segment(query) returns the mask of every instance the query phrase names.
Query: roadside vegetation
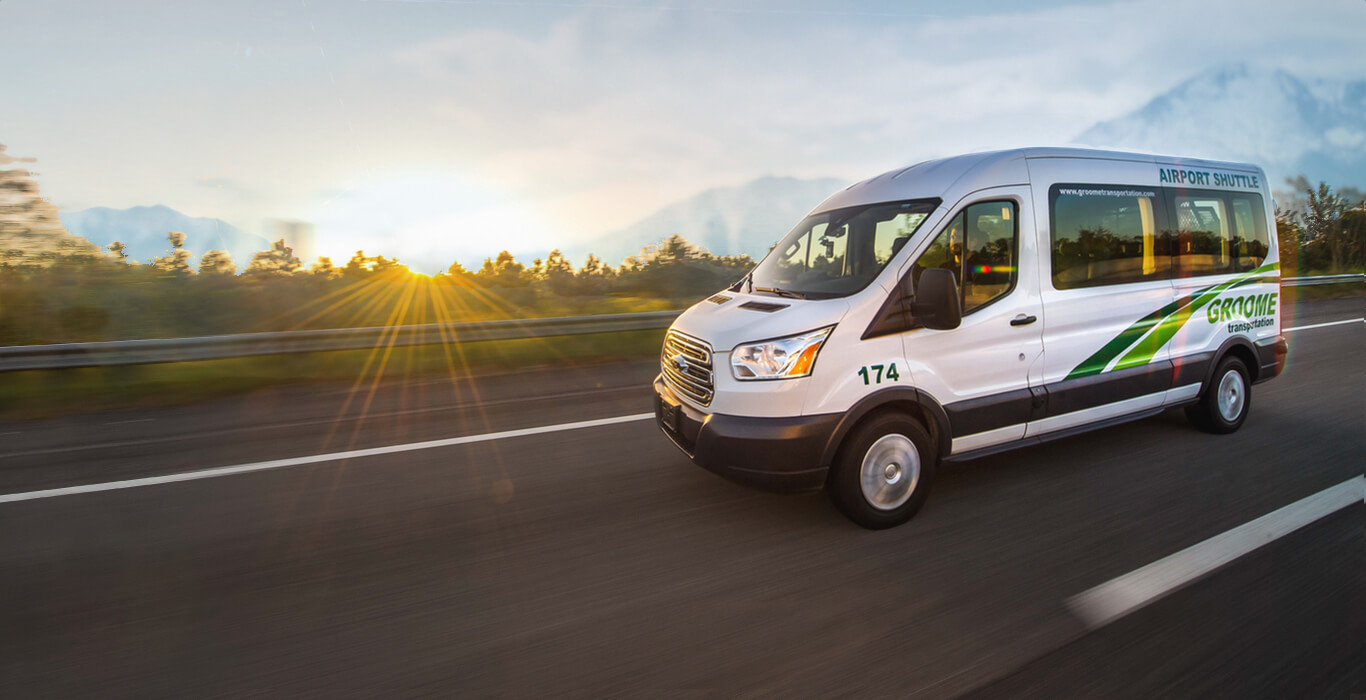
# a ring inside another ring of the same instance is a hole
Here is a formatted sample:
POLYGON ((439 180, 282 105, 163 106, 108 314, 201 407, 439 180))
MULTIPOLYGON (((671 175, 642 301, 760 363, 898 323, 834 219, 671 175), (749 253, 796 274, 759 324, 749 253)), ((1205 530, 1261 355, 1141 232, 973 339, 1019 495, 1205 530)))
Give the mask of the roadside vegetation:
POLYGON ((747 256, 716 257, 676 235, 612 268, 591 255, 577 270, 557 251, 524 265, 506 251, 486 260, 481 269, 471 272, 454 263, 446 273, 429 277, 413 273, 395 259, 358 252, 342 266, 322 257, 308 269, 282 241, 255 256, 241 274, 221 250, 202 255, 198 271, 191 269, 184 234, 170 233, 171 253, 148 265, 128 263, 118 242, 110 246, 109 254, 52 255, 22 264, 0 264, 0 346, 196 336, 305 329, 343 328, 663 310, 676 308, 736 281, 755 263, 747 256))
POLYGON ((1366 272, 1366 200, 1361 191, 1347 186, 1336 191, 1324 182, 1313 187, 1305 177, 1301 176, 1288 182, 1293 186, 1293 195, 1276 211, 1276 222, 1283 276, 1303 276, 1357 272, 1366 272))
MULTIPOLYGON (((413 273, 395 259, 356 253, 345 265, 335 266, 325 257, 307 269, 282 241, 255 257, 239 275, 225 255, 205 254, 197 271, 190 268, 183 234, 170 234, 171 253, 146 266, 127 263, 116 243, 107 255, 63 254, 19 265, 0 265, 0 346, 215 335, 250 332, 359 327, 655 311, 680 308, 739 279, 754 263, 748 256, 717 257, 674 236, 611 268, 592 256, 577 270, 557 251, 528 265, 503 251, 472 273, 454 264, 446 273, 430 277, 413 273)), ((0 420, 32 419, 81 412, 184 404, 287 385, 314 382, 350 383, 360 392, 386 381, 519 370, 537 366, 611 362, 650 357, 659 351, 663 330, 402 348, 260 357, 173 364, 19 372, 0 375, 0 420)))

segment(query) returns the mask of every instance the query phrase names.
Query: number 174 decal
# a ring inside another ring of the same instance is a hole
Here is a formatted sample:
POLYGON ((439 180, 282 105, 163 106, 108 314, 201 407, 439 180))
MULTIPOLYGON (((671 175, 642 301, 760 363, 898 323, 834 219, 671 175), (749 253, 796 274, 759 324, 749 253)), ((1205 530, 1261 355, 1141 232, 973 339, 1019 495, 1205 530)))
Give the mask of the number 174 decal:
POLYGON ((857 373, 862 379, 864 385, 877 384, 881 384, 885 378, 888 381, 899 381, 900 375, 894 362, 888 365, 877 364, 860 368, 857 373))

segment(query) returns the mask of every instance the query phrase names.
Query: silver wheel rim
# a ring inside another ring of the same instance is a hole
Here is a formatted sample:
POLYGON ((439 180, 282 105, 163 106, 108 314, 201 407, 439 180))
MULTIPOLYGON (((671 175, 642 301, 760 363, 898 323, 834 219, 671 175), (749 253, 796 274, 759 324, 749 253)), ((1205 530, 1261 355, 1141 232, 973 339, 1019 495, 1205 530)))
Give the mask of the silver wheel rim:
POLYGON ((1236 421, 1243 409, 1246 399, 1246 387, 1242 374, 1235 370, 1230 370, 1222 376, 1218 389, 1217 398, 1217 406, 1222 418, 1229 423, 1236 421))
POLYGON ((863 496, 870 505, 879 510, 892 510, 906 503, 917 486, 920 470, 920 456, 915 444, 908 438, 899 434, 889 434, 880 438, 871 445, 865 455, 860 470, 860 480, 863 496))

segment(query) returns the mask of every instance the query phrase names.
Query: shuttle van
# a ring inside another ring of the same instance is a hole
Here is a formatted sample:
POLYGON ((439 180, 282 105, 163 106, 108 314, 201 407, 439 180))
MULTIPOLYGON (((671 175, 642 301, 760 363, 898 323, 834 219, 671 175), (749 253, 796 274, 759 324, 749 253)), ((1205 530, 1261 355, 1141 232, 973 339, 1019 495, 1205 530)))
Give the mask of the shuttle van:
POLYGON ((1248 164, 1077 149, 1035 148, 966 155, 921 163, 873 177, 833 194, 791 230, 745 278, 684 311, 667 331, 654 388, 656 419, 663 432, 698 465, 738 482, 775 491, 826 490, 839 509, 863 527, 886 528, 907 521, 924 504, 937 466, 1142 418, 1179 405, 1196 427, 1215 434, 1236 432, 1251 410, 1251 387, 1279 374, 1287 348, 1280 332, 1279 269, 1272 204, 1264 171, 1248 164))

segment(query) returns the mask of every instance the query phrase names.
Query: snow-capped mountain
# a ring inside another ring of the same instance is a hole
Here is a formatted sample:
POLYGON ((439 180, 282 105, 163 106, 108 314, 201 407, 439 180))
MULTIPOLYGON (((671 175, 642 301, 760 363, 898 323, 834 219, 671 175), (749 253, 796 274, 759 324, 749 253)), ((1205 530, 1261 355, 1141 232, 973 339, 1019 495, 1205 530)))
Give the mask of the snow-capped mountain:
POLYGON ((199 256, 210 250, 226 250, 240 268, 244 268, 254 252, 269 249, 269 244, 264 238, 246 233, 217 218, 191 217, 164 205, 116 209, 101 207, 60 213, 61 222, 66 229, 100 246, 105 246, 117 240, 123 242, 128 258, 146 263, 157 256, 167 254, 171 247, 166 237, 170 231, 186 233, 185 249, 192 252, 191 264, 196 264, 199 256))
POLYGON ((1096 124, 1074 139, 1080 144, 1257 163, 1266 169, 1273 188, 1280 186, 1286 177, 1300 174, 1338 186, 1366 184, 1366 81, 1305 80, 1286 72, 1234 65, 1205 72, 1180 84, 1129 115, 1096 124))
POLYGON ((657 243, 675 233, 717 255, 749 254, 757 260, 815 206, 835 191, 847 185, 846 181, 831 178, 803 179, 788 177, 764 177, 740 186, 713 188, 662 209, 620 230, 572 247, 571 259, 577 264, 584 253, 594 253, 610 265, 617 265, 624 257, 639 253, 643 247, 657 243))

